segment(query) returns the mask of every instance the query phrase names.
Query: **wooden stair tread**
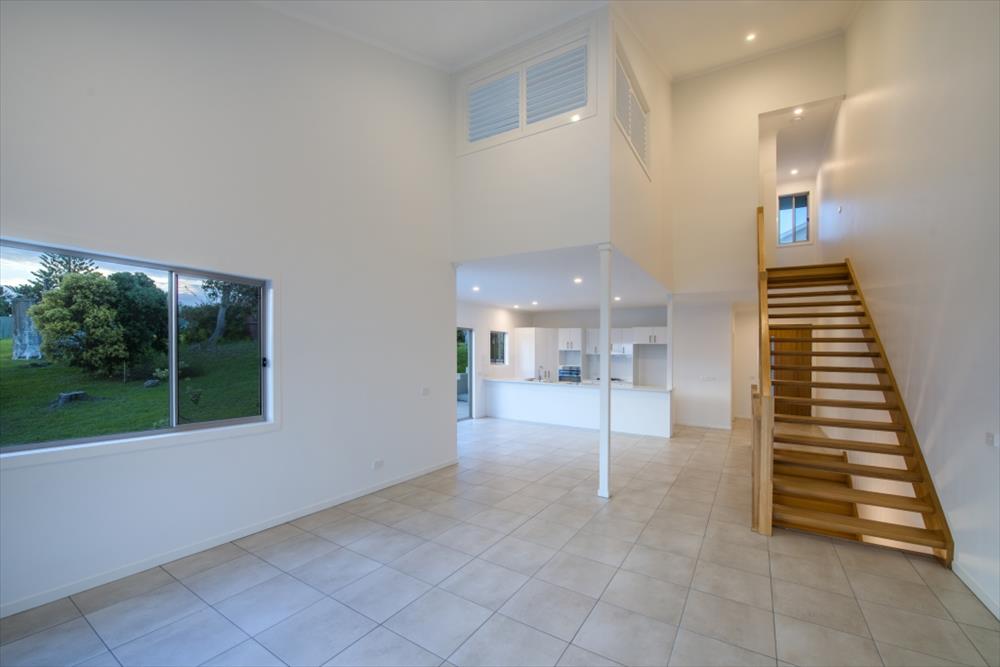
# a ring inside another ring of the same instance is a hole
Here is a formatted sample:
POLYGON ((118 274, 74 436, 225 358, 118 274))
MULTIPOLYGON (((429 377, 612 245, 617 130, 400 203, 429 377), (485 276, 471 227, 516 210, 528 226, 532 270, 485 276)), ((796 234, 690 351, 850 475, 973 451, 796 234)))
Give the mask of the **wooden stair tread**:
POLYGON ((906 446, 822 437, 783 432, 776 429, 774 433, 774 443, 802 445, 832 449, 839 449, 891 455, 907 456, 913 453, 911 448, 906 446))
POLYGON ((936 548, 944 548, 948 546, 942 531, 915 527, 815 511, 783 505, 774 505, 774 520, 796 527, 834 529, 847 532, 936 548))
POLYGON ((853 288, 839 290, 824 290, 800 292, 782 292, 768 293, 768 298, 787 298, 810 297, 837 296, 851 296, 857 294, 857 290, 853 288))
POLYGON ((818 279, 795 281, 790 281, 772 282, 769 276, 768 285, 768 289, 788 289, 801 288, 824 287, 839 285, 844 285, 853 287, 853 282, 848 278, 818 279))
POLYGON ((837 427, 864 430, 905 432, 905 425, 891 422, 881 422, 823 417, 779 413, 775 413, 775 422, 837 427))
POLYGON ((893 494, 865 491, 820 481, 776 475, 774 479, 774 493, 793 496, 799 496, 821 500, 838 501, 885 507, 920 513, 933 513, 932 505, 921 499, 893 494))
POLYGON ((862 305, 861 301, 857 300, 850 300, 848 301, 828 301, 822 302, 814 301, 782 303, 769 303, 768 308, 794 308, 817 307, 831 307, 854 306, 862 305))
POLYGON ((860 311, 838 312, 816 312, 790 313, 768 313, 768 319, 814 318, 833 318, 866 317, 865 311, 860 311))
POLYGON ((867 391, 894 392, 893 387, 889 385, 856 383, 829 382, 798 380, 772 379, 772 385, 777 385, 798 386, 803 387, 808 386, 814 388, 867 391))
POLYGON ((793 456, 788 456, 786 450, 775 449, 774 459, 775 463, 774 473, 788 474, 792 475, 801 474, 801 469, 814 469, 833 473, 837 473, 907 482, 922 481, 921 475, 917 472, 907 470, 877 466, 873 466, 837 461, 808 460, 793 456))
MULTIPOLYGON (((881 357, 881 353, 877 352, 845 351, 818 351, 811 350, 807 351, 772 351, 770 356, 799 356, 822 357, 841 357, 845 358, 852 357, 870 358, 881 357)), ((813 339, 804 339, 797 339, 804 342, 812 342, 813 339)))
MULTIPOLYGON (((837 366, 822 366, 808 365, 786 364, 771 365, 773 370, 807 371, 814 372, 830 372, 853 373, 868 373, 883 374, 887 373, 887 369, 879 368, 851 367, 837 366)), ((803 353, 796 356, 806 356, 808 353, 803 353)))
MULTIPOLYGON (((865 329, 872 329, 871 324, 857 323, 855 324, 848 323, 844 324, 779 324, 769 325, 770 330, 797 329, 828 330, 842 330, 865 329)), ((808 339, 797 339, 801 342, 808 339)))
POLYGON ((820 337, 804 338, 784 337, 771 335, 770 340, 777 342, 790 342, 829 343, 876 343, 875 339, 870 337, 859 337, 855 338, 845 337, 820 337))
POLYGON ((865 401, 802 397, 782 396, 775 395, 774 400, 780 402, 799 405, 813 405, 844 408, 858 409, 881 410, 888 411, 899 410, 898 406, 884 402, 876 401, 865 401))

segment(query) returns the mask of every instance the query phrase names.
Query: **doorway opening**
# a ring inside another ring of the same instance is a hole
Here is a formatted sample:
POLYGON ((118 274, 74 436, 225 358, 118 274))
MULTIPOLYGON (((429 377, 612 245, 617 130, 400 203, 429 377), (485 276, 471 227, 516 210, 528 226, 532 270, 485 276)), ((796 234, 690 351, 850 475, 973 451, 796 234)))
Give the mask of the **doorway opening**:
POLYGON ((457 347, 457 379, 456 412, 458 421, 472 418, 473 365, 473 330, 468 328, 458 328, 456 341, 457 347))

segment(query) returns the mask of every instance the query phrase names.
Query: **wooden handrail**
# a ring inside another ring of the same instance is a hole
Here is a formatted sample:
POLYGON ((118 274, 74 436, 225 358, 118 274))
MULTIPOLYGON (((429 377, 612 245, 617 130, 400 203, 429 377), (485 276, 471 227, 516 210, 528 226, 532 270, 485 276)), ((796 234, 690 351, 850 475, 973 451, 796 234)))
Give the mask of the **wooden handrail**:
POLYGON ((759 385, 751 386, 753 416, 752 427, 752 530, 765 535, 772 535, 773 503, 773 456, 774 400, 772 393, 771 368, 771 345, 768 318, 768 283, 764 207, 758 207, 756 216, 759 317, 759 385))

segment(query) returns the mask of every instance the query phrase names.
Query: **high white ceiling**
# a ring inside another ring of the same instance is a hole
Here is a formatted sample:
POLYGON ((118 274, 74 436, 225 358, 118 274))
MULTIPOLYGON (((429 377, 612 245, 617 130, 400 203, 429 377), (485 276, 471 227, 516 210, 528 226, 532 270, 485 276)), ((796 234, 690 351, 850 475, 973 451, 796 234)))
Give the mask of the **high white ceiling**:
POLYGON ((260 4, 328 29, 347 34, 409 58, 448 72, 457 71, 606 4, 605 0, 262 0, 260 4))
MULTIPOLYGON (((599 282, 600 275, 599 253, 596 247, 589 246, 481 260, 458 265, 456 287, 459 300, 507 308, 517 305, 525 312, 598 308, 600 299, 599 282), (573 282, 578 276, 584 280, 578 284, 573 282), (538 301, 538 305, 532 305, 532 301, 538 301)), ((612 294, 623 298, 612 305, 618 307, 649 306, 667 304, 668 293, 661 285, 625 256, 616 251, 612 251, 612 294)))
POLYGON ((761 116, 761 132, 772 130, 776 132, 776 181, 777 185, 806 180, 815 180, 833 130, 841 97, 802 105, 803 113, 797 117, 794 113, 794 108, 784 109, 761 116), (795 176, 790 173, 792 169, 799 171, 795 176))
POLYGON ((689 76, 722 66, 755 57, 834 33, 846 27, 860 3, 856 0, 616 0, 615 5, 620 8, 645 45, 652 53, 662 70, 674 79, 689 76), (747 42, 745 38, 750 33, 757 35, 752 42, 747 42))

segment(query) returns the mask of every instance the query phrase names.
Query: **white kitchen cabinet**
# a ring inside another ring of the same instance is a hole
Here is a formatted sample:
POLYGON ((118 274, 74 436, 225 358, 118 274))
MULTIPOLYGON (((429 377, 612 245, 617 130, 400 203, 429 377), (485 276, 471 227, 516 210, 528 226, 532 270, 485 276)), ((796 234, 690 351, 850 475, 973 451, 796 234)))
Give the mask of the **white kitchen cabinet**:
POLYGON ((560 328, 558 331, 558 351, 582 351, 584 346, 583 335, 583 329, 579 328, 560 328))
POLYGON ((657 344, 666 345, 668 341, 667 327, 636 327, 632 329, 634 344, 657 344))
POLYGON ((615 328, 611 330, 612 354, 623 355, 631 355, 633 343, 633 330, 628 328, 615 328))
POLYGON ((536 328, 515 328, 514 333, 515 362, 518 377, 523 379, 541 377, 542 380, 555 382, 558 378, 558 366, 557 333, 556 329, 536 328))
POLYGON ((585 333, 585 350, 588 355, 600 355, 600 330, 595 328, 591 329, 587 329, 585 333))

